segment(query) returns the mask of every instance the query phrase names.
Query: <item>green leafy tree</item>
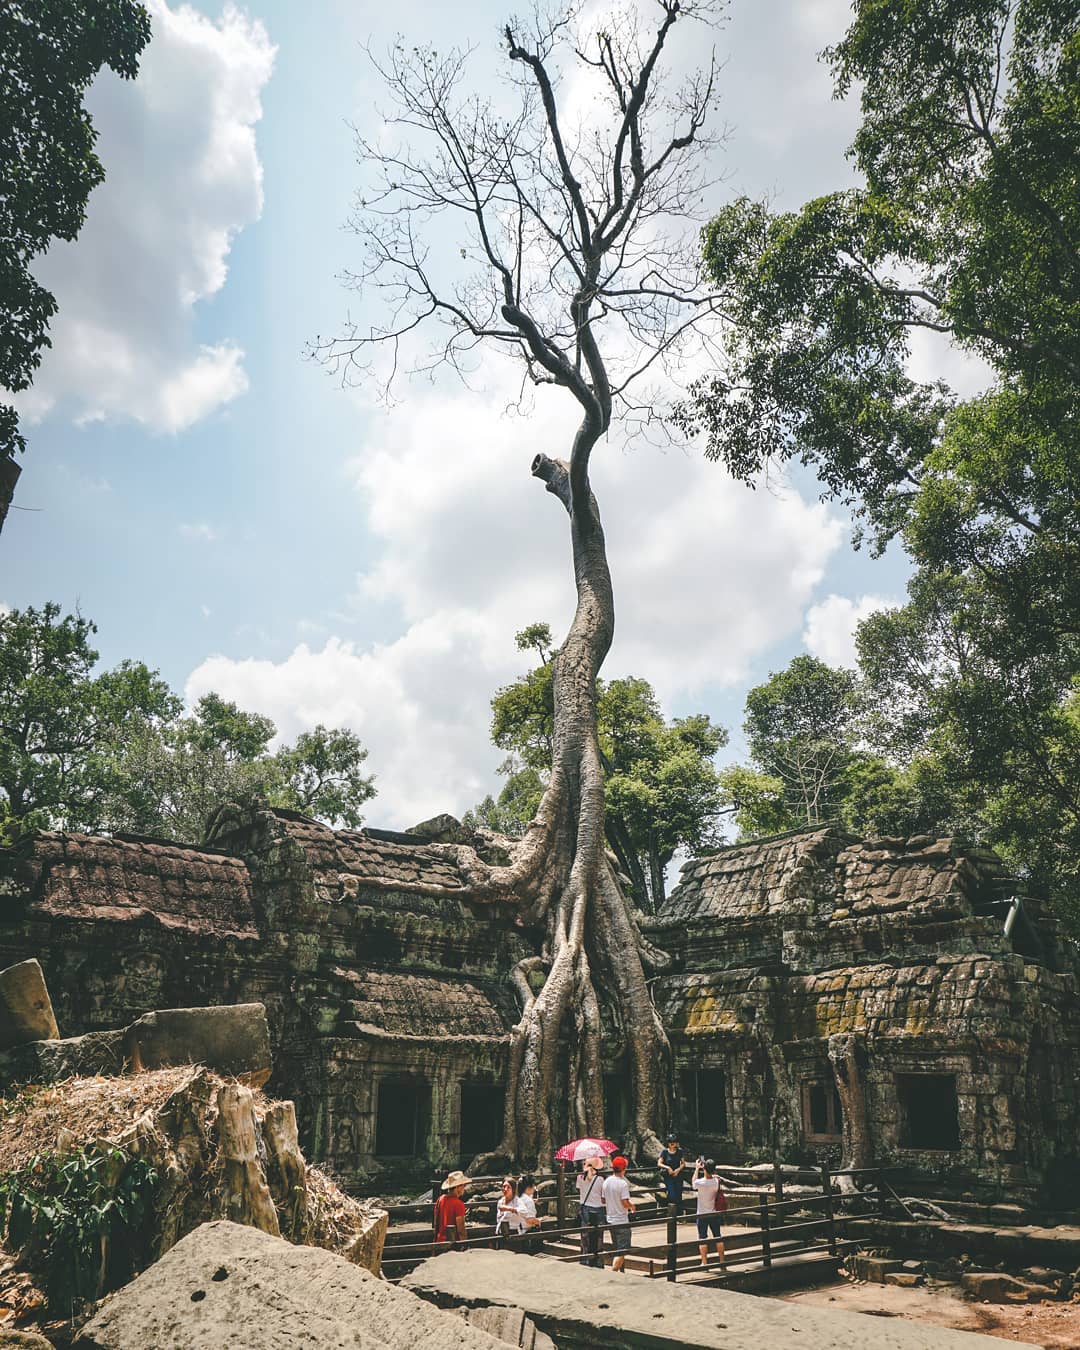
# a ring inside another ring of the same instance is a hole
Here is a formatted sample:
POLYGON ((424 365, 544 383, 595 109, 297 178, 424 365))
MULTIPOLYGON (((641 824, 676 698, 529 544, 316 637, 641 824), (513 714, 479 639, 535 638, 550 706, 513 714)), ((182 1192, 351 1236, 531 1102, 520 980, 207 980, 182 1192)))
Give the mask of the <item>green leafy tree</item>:
MULTIPOLYGON (((678 850, 698 851, 719 841, 718 818, 721 810, 720 783, 713 759, 728 737, 703 714, 666 722, 650 684, 641 678, 598 681, 597 710, 600 752, 605 775, 605 833, 640 906, 657 907, 665 896, 665 870, 678 850)), ((534 624, 515 635, 519 651, 537 651, 542 664, 498 691, 492 701, 492 737, 495 744, 510 753, 500 770, 508 779, 497 800, 487 797, 470 815, 477 823, 520 837, 537 810, 551 768, 554 730, 551 634, 546 624, 534 624)))
MULTIPOLYGON (((88 196, 105 175, 95 151, 96 132, 83 102, 87 89, 103 66, 126 78, 135 78, 139 57, 150 36, 150 18, 144 6, 129 0, 8 0, 0 9, 0 180, 4 185, 0 198, 0 388, 14 392, 28 388, 48 342, 48 325, 57 308, 55 298, 31 275, 31 264, 55 239, 74 240, 83 224, 88 196)), ((14 408, 0 405, 0 461, 25 448, 14 408)), ((0 529, 10 498, 0 490, 0 529)))
POLYGON ((212 693, 200 698, 192 714, 162 726, 146 722, 126 738, 118 766, 117 787, 109 802, 111 827, 183 841, 201 840, 212 811, 224 801, 250 806, 259 803, 296 809, 336 825, 358 826, 362 821, 361 805, 375 795, 374 780, 360 771, 368 754, 352 731, 319 726, 273 754, 269 748, 277 729, 269 718, 248 712, 212 693))
POLYGON ((101 825, 122 772, 114 748, 141 727, 156 729, 178 714, 180 703, 157 674, 141 663, 126 661, 113 670, 93 675, 99 654, 90 644, 96 625, 78 615, 61 616, 60 607, 50 603, 39 609, 32 607, 0 614, 0 826, 8 837, 22 829, 65 825, 90 828, 101 825))
POLYGON ((808 654, 795 657, 787 667, 747 693, 745 729, 750 753, 760 771, 769 779, 782 785, 782 798, 788 819, 794 824, 816 824, 838 816, 846 776, 853 754, 856 680, 853 672, 832 668, 808 654))
POLYGON ((362 772, 368 753, 354 733, 347 729, 330 729, 319 723, 311 732, 302 732, 293 745, 279 750, 275 756, 280 780, 270 793, 272 804, 292 807, 335 826, 358 827, 364 821, 360 807, 377 794, 373 776, 362 772))
POLYGON ((532 767, 523 765, 513 756, 509 756, 498 769, 507 779, 497 798, 489 794, 474 808, 465 814, 464 823, 470 827, 479 827, 515 838, 520 838, 538 810, 546 785, 544 774, 532 767))
POLYGON ((878 818, 962 821, 1007 853, 1024 876, 1068 905, 1078 902, 1074 858, 1080 854, 1080 752, 1070 711, 1080 669, 1080 439, 1075 411, 1080 393, 1080 43, 1075 4, 1048 0, 860 0, 845 37, 827 53, 840 96, 858 88, 863 117, 851 152, 866 186, 815 199, 796 212, 776 214, 744 198, 725 209, 705 231, 705 264, 728 291, 733 328, 725 365, 695 388, 681 419, 708 434, 709 452, 749 482, 771 462, 799 459, 816 470, 827 492, 853 504, 876 548, 899 536, 915 564, 908 605, 864 624, 859 656, 868 694, 882 712, 867 738, 879 761, 861 766, 858 800, 878 818), (988 391, 961 401, 944 384, 920 385, 907 373, 912 337, 922 332, 939 333, 987 364, 988 391))
POLYGON ((94 675, 99 653, 89 644, 96 626, 78 615, 62 616, 58 605, 0 614, 0 836, 10 838, 24 830, 45 827, 124 830, 186 841, 201 840, 208 815, 223 801, 270 804, 298 809, 335 825, 359 826, 362 805, 375 794, 374 779, 362 771, 368 754, 352 731, 321 726, 300 735, 293 745, 270 751, 277 728, 269 718, 245 711, 213 692, 200 699, 190 715, 182 716, 182 703, 158 675, 139 662, 125 661, 113 670, 94 675))
MULTIPOLYGON (((723 796, 733 812, 742 837, 753 838, 836 819, 853 832, 870 836, 920 833, 935 828, 970 833, 974 824, 970 805, 949 778, 948 761, 939 742, 923 737, 917 754, 910 749, 915 722, 926 724, 925 708, 911 709, 907 726, 894 705, 890 717, 883 716, 878 693, 853 671, 833 668, 804 653, 747 694, 744 729, 753 764, 728 766, 721 774, 723 796)), ((890 617, 879 615, 870 624, 890 617)))
POLYGON ((781 833, 796 827, 798 823, 791 813, 785 790, 784 782, 750 766, 742 764, 732 764, 720 771, 721 799, 732 815, 741 839, 749 839, 781 833))

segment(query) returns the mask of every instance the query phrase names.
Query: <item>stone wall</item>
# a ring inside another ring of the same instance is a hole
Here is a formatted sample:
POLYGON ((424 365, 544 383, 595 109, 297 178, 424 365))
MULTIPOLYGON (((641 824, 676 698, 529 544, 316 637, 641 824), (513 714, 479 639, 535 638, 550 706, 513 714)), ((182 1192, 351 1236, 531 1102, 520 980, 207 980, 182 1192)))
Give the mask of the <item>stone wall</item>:
POLYGON ((304 1145, 313 1159, 326 1160, 341 1179, 360 1187, 427 1177, 432 1168, 461 1162, 460 1083, 500 1084, 505 1074, 507 1031, 517 1012, 505 973, 531 949, 527 931, 466 904, 453 848, 330 830, 293 812, 220 813, 208 847, 192 848, 141 839, 39 834, 0 854, 0 966, 34 955, 44 968, 63 1035, 124 1025, 151 1008, 256 1001, 265 1004, 274 1047, 273 1092, 297 1100, 304 1145), (376 1145, 379 1086, 385 1080, 422 1085, 424 1121, 417 1146, 380 1158, 376 1145))
POLYGON ((727 1128, 710 1131, 708 1120, 688 1119, 702 1147, 755 1158, 778 1156, 837 1165, 840 1160, 840 1118, 831 1096, 830 1037, 855 1036, 864 1058, 869 1125, 875 1162, 932 1179, 945 1189, 1040 1194, 1076 1166, 1080 1152, 1080 1009, 1075 968, 1056 926, 1033 901, 1026 901, 1007 936, 1004 928, 1013 886, 995 855, 948 839, 857 841, 830 827, 733 848, 688 864, 663 913, 647 923, 650 937, 676 954, 678 969, 654 982, 657 1001, 672 1039, 677 1072, 721 1074, 727 1128))
MULTIPOLYGON (((1080 1022, 1076 968, 1053 922, 1029 901, 1004 932, 1012 885, 995 855, 945 839, 860 841, 826 827, 723 850, 689 864, 661 914, 645 921, 646 935, 673 955, 673 967, 651 984, 673 1046, 677 1113, 686 1142, 726 1158, 840 1161, 840 1121, 831 1088, 830 1037, 855 1036, 862 1057, 874 1160, 930 1178, 946 1189, 1035 1194, 1077 1173, 1080 1121, 1080 1022), (934 1136, 934 1114, 953 1119, 956 1138, 934 1136)), ((518 1014, 508 975, 515 962, 540 950, 540 937, 507 912, 470 904, 456 846, 377 831, 335 831, 290 811, 220 811, 201 849, 134 838, 39 834, 0 854, 0 966, 36 955, 45 970, 63 1036, 126 1025, 152 1008, 250 1002, 265 1004, 274 1050, 273 1092, 297 1100, 305 1150, 352 1185, 384 1189, 416 1181, 479 1152, 475 1120, 497 1127, 510 1028, 518 1014)), ((604 1008, 607 1125, 618 1138, 622 1033, 604 1008)))

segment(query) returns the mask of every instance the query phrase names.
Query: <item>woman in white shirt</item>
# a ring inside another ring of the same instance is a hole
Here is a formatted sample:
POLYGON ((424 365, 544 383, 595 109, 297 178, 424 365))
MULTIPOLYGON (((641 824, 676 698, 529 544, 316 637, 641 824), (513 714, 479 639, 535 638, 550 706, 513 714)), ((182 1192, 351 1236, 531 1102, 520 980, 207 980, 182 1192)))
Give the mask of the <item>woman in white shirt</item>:
POLYGON ((503 1180, 500 1196, 497 1203, 496 1218, 497 1234, 504 1239, 514 1238, 522 1229, 517 1197, 517 1187, 513 1178, 508 1177, 503 1180))
POLYGON ((723 1267, 725 1255, 720 1217, 727 1206, 726 1197, 720 1188, 719 1179, 714 1176, 715 1163, 711 1158, 707 1160, 699 1157, 696 1163, 691 1183, 697 1202, 697 1223, 701 1266, 708 1267, 708 1239, 711 1231, 717 1258, 723 1267))
POLYGON ((603 1269, 603 1261, 600 1254, 605 1213, 603 1194, 602 1157, 585 1159, 584 1170, 577 1176, 576 1185, 578 1193, 581 1230, 581 1251, 580 1264, 603 1269))

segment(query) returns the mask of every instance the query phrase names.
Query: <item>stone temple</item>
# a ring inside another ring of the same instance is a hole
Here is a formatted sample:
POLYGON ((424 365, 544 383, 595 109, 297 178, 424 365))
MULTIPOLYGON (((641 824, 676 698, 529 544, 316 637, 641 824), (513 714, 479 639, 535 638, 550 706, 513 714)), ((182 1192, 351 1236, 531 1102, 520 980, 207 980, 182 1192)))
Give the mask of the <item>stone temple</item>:
MULTIPOLYGON (((648 939, 674 958, 652 989, 672 1043, 676 1120, 687 1142, 726 1160, 840 1162, 843 1112, 831 1050, 841 1043, 859 1069, 864 1134, 873 1161, 944 1193, 1066 1202, 1063 1192, 1080 1174, 1080 1009, 1077 956, 1035 901, 1019 898, 995 854, 946 838, 858 840, 833 827, 725 848, 689 863, 660 914, 642 920, 648 939)), ((500 1132, 509 1032, 518 1010, 508 973, 516 962, 539 951, 540 937, 510 914, 470 903, 455 849, 421 833, 331 829, 293 811, 225 808, 198 848, 127 835, 33 834, 0 851, 0 967, 34 956, 42 962, 63 1036, 125 1025, 153 1008, 259 1001, 266 1005, 274 1052, 273 1093, 297 1100, 305 1152, 355 1189, 387 1192, 495 1147, 500 1132)), ((607 1132, 618 1140, 628 1109, 623 1046, 613 1017, 605 1017, 607 1132)), ((0 1075, 18 1077, 18 1057, 0 1054, 0 1075)))

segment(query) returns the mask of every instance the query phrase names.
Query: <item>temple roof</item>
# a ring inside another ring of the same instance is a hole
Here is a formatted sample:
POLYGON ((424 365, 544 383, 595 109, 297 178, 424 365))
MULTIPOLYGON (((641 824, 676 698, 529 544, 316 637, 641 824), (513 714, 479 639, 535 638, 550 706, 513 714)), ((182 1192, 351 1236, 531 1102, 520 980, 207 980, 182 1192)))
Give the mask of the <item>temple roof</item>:
POLYGON ((474 982, 392 971, 363 970, 336 968, 331 972, 342 1007, 342 1017, 352 1023, 362 1033, 400 1037, 439 1039, 450 1037, 505 1037, 509 1029, 507 1018, 487 992, 474 982))
POLYGON ((801 830, 768 839, 730 846, 685 864, 678 886, 671 892, 657 916, 661 923, 764 917, 788 911, 795 897, 835 895, 837 889, 836 856, 849 838, 834 827, 801 830))
POLYGON ((780 918, 796 912, 812 912, 825 920, 879 912, 951 907, 968 913, 1000 893, 1007 880, 1001 860, 988 849, 973 848, 958 839, 923 836, 859 840, 834 826, 807 829, 725 848, 685 864, 680 879, 651 926, 662 928, 690 922, 780 918))
POLYGON ((295 812, 273 809, 270 814, 277 820, 286 834, 304 849, 316 874, 339 876, 352 875, 362 881, 397 882, 442 888, 462 888, 464 883, 450 847, 422 842, 408 843, 391 840, 363 830, 334 829, 295 812))
POLYGON ((42 831, 11 849, 0 850, 12 860, 14 873, 29 892, 27 916, 111 922, 157 921, 163 927, 219 937, 257 938, 251 882, 245 862, 223 853, 130 835, 107 837, 42 831))

